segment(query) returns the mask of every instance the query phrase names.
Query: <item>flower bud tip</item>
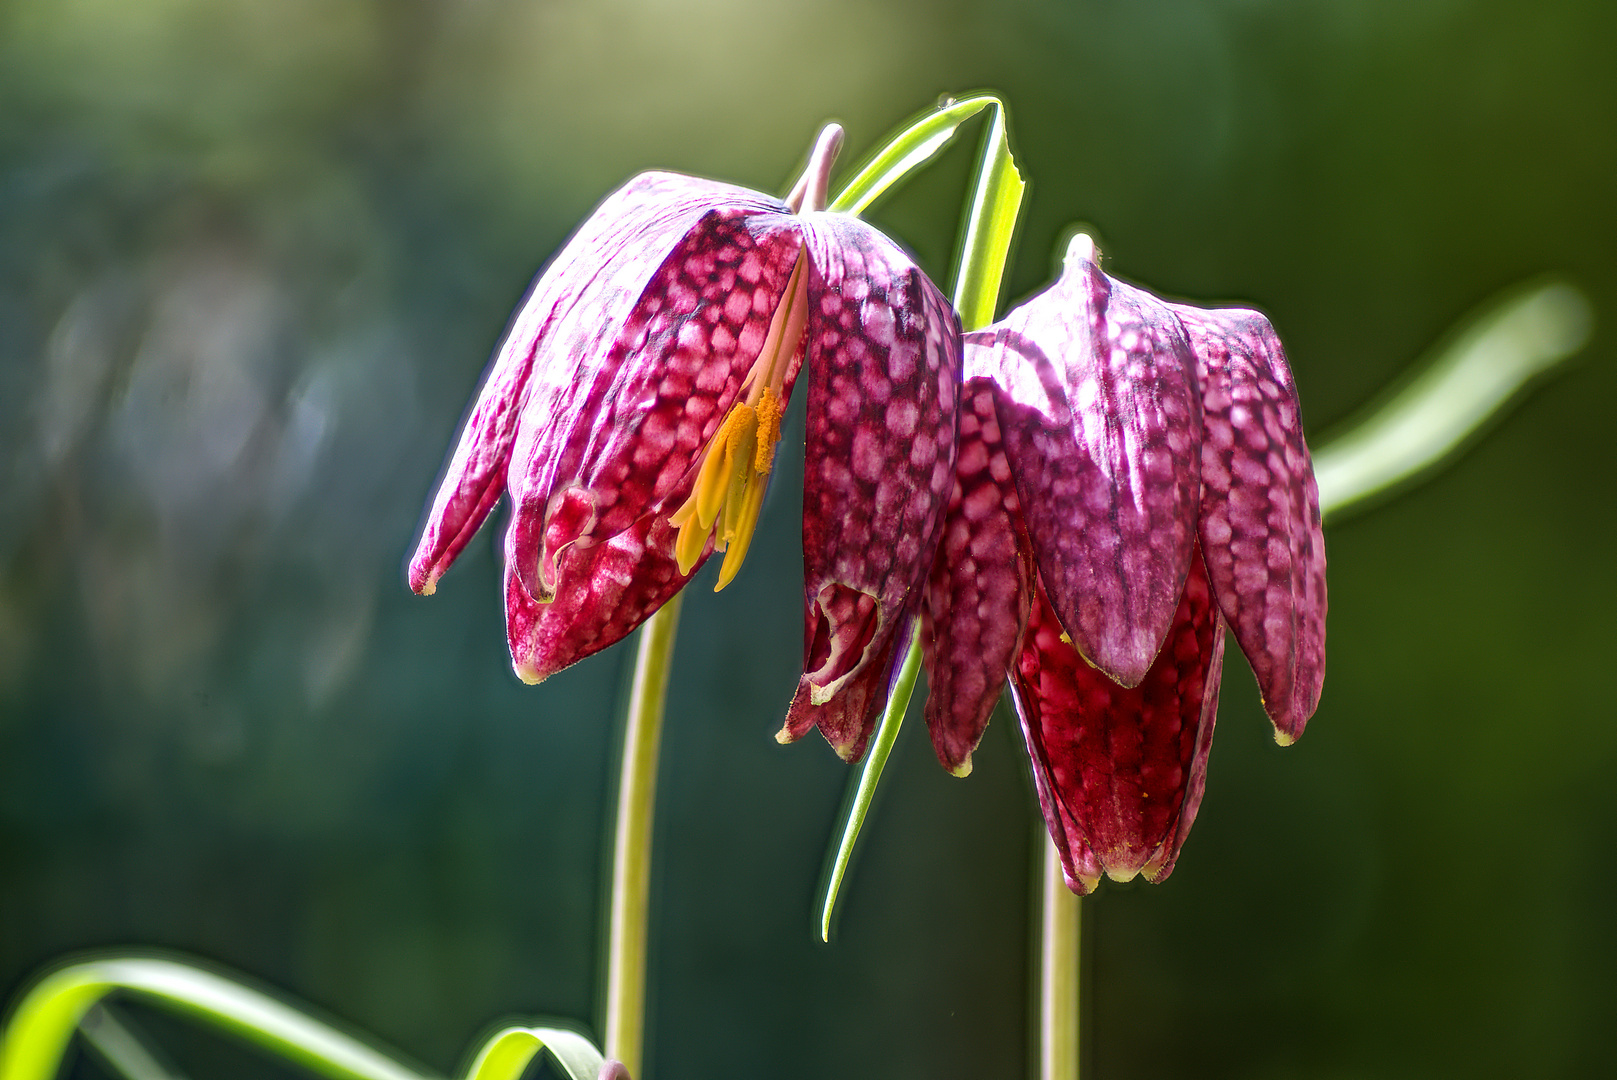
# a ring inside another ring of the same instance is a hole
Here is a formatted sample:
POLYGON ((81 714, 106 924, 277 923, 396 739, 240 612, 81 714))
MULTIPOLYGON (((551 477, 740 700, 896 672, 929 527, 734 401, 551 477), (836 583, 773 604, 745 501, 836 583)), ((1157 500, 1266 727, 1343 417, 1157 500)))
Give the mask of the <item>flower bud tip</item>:
POLYGON ((784 202, 795 212, 817 212, 825 207, 828 194, 830 171, 843 143, 844 131, 840 124, 829 122, 821 129, 804 172, 784 202))
POLYGON ((969 776, 972 771, 973 766, 971 756, 967 756, 963 761, 948 770, 956 777, 963 778, 969 776))
POLYGON ((1089 262, 1098 264, 1099 256, 1093 238, 1087 234, 1080 232, 1073 236, 1069 243, 1064 259, 1064 264, 1069 267, 1078 262, 1089 262))
POLYGON ((1296 740, 1296 735, 1284 731, 1276 726, 1274 733, 1275 742, 1282 747, 1286 747, 1292 745, 1296 740))
POLYGON ((527 685, 537 685, 543 681, 545 676, 541 675, 535 667, 529 662, 513 662, 513 671, 522 682, 527 685))

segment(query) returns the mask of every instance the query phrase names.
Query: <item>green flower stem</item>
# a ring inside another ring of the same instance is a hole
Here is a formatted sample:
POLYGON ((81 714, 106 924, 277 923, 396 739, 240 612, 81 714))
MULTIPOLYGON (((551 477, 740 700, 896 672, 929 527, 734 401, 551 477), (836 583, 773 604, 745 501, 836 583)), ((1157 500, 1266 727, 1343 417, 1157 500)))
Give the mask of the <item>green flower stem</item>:
POLYGON ((648 619, 640 631, 623 747, 612 867, 605 1009, 605 1055, 623 1062, 632 1076, 641 1078, 645 1020, 646 963, 652 830, 661 730, 682 594, 678 594, 648 619))
POLYGON ((1041 826, 1036 847, 1042 851, 1042 916, 1040 922, 1038 1080, 1079 1080, 1079 1033, 1081 900, 1066 886, 1059 853, 1041 826))

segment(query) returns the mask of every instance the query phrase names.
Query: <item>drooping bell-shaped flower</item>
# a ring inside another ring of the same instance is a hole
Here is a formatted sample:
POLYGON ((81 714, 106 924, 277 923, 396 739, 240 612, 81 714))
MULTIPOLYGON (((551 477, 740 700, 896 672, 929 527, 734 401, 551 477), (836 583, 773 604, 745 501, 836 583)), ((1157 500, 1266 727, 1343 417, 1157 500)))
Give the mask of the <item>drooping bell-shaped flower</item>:
POLYGON ((1089 238, 1078 237, 1058 282, 983 331, 966 335, 958 468, 939 551, 929 583, 924 625, 929 727, 942 764, 963 775, 1007 677, 1030 751, 1042 809, 1073 889, 1087 893, 1102 876, 1163 878, 1169 873, 1199 805, 1213 729, 1226 623, 1252 665, 1279 742, 1294 741, 1317 705, 1323 673, 1325 582, 1318 498, 1288 365, 1268 320, 1254 311, 1176 306, 1101 273, 1089 238))
POLYGON ((505 491, 513 512, 505 542, 505 593, 509 643, 516 673, 533 683, 621 639, 678 591, 713 551, 724 552, 718 588, 735 577, 754 532, 780 437, 780 421, 801 367, 809 367, 805 542, 810 636, 804 690, 839 750, 851 743, 842 718, 863 711, 872 672, 890 652, 893 636, 917 609, 953 472, 953 437, 960 356, 958 323, 941 295, 897 245, 857 218, 818 211, 841 133, 834 125, 823 135, 793 202, 708 180, 666 173, 644 173, 607 198, 540 275, 498 353, 452 457, 409 570, 411 588, 428 594, 505 491))

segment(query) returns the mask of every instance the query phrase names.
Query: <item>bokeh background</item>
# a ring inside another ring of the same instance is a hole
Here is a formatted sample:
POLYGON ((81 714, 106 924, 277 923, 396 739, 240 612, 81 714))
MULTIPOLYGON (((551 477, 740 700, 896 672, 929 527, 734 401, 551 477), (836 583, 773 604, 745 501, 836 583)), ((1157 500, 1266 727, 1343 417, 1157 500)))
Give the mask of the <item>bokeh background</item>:
MULTIPOLYGON (((1105 886, 1087 906, 1086 1052, 1091 1077, 1607 1076, 1617 992, 1617 710, 1613 710, 1617 240, 1617 8, 1603 0, 945 0, 557 0, 10 0, 0 6, 0 996, 63 955, 123 944, 187 951, 296 995, 445 1070, 498 1018, 539 1013, 595 1021, 609 774, 628 651, 616 648, 530 690, 508 672, 491 529, 427 601, 405 591, 401 566, 466 402, 528 279, 598 199, 638 169, 667 166, 777 191, 794 175, 821 120, 842 120, 854 159, 939 94, 993 87, 1005 95, 1030 196, 1007 299, 1039 287, 1066 226, 1091 224, 1118 273, 1175 296, 1259 304, 1286 338, 1316 446, 1490 295, 1543 271, 1564 272, 1590 295, 1599 319, 1592 345, 1437 478, 1330 527, 1329 679, 1308 736, 1287 751, 1272 744, 1249 672, 1232 650, 1205 805, 1173 878, 1162 886, 1105 886)), ((1022 1077, 1028 1068, 1034 799, 1014 724, 998 715, 965 782, 942 772, 913 717, 888 772, 829 947, 811 932, 814 894, 849 774, 821 742, 773 743, 801 659, 795 467, 787 462, 745 573, 719 597, 700 585, 687 604, 673 681, 656 856, 649 1074, 658 1080, 721 1077, 1022 1077)), ((974 137, 874 216, 944 281, 974 137)), ((191 1076, 286 1075, 255 1055, 157 1014, 136 1013, 191 1076)))

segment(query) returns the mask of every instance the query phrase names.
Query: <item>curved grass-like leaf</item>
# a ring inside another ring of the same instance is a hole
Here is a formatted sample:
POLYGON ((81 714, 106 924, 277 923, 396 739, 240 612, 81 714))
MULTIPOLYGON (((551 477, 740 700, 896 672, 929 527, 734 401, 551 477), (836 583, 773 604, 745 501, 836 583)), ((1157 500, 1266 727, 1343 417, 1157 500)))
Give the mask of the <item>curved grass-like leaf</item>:
MULTIPOLYGON (((992 323, 1025 187, 1009 146, 1005 107, 996 97, 973 97, 920 120, 880 150, 831 207, 840 210, 845 200, 853 213, 869 204, 884 188, 934 156, 963 120, 991 104, 995 111, 985 135, 956 273, 953 301, 966 331, 992 323)), ((887 760, 898 735, 920 666, 921 648, 918 622, 901 670, 860 773, 847 812, 822 903, 820 925, 822 940, 828 941, 836 898, 887 760)))
POLYGON ((998 104, 984 136, 982 157, 978 169, 957 268, 953 297, 964 331, 980 329, 993 321, 1023 195, 1026 186, 1010 150, 1005 106, 998 104))
POLYGON ((886 707, 863 764, 830 872, 821 910, 821 941, 829 941, 831 920, 837 895, 849 864, 856 841, 868 812, 885 765, 895 744, 919 673, 921 661, 920 624, 918 619, 912 631, 909 647, 886 707))
MULTIPOLYGON (((114 956, 72 964, 46 975, 22 998, 0 1035, 0 1080, 54 1080, 72 1036, 105 996, 120 991, 191 1016, 332 1080, 438 1080, 435 1074, 404 1063, 402 1059, 276 998, 219 973, 170 959, 114 956)), ((515 1080, 538 1052, 545 1050, 570 1080, 596 1080, 603 1063, 602 1055, 584 1035, 558 1026, 507 1027, 490 1038, 474 1057, 465 1080, 515 1080)), ((134 1061, 130 1054, 109 1056, 134 1061)))
POLYGON ((142 1037, 115 1014, 108 1002, 102 1001, 92 1006, 80 1020, 79 1031, 87 1046, 94 1051, 114 1074, 129 1080, 183 1080, 180 1076, 170 1070, 142 1037))
POLYGON ((1398 393, 1313 455, 1321 509, 1327 515, 1336 514, 1424 473, 1457 449, 1531 381, 1581 350, 1589 338, 1593 321, 1592 304, 1579 289, 1563 281, 1520 286, 1489 302, 1467 320, 1398 393))
POLYGON ((995 106, 1002 114, 1003 104, 993 95, 976 95, 960 101, 950 102, 921 116, 874 153, 828 207, 830 211, 858 215, 871 206, 879 197, 914 171, 927 163, 948 144, 961 124, 985 108, 995 106))
POLYGON ((486 1042, 466 1073, 466 1080, 517 1080, 537 1053, 545 1050, 570 1080, 596 1080, 603 1064, 602 1056, 588 1039, 576 1032, 564 1028, 514 1026, 498 1032, 486 1042))
POLYGON ((428 1080, 430 1075, 300 1010, 224 976, 173 960, 133 957, 111 957, 64 966, 41 979, 19 1003, 0 1038, 0 1080, 53 1080, 71 1037, 88 1010, 110 992, 125 991, 162 1006, 191 1014, 317 1073, 338 1080, 428 1080))

